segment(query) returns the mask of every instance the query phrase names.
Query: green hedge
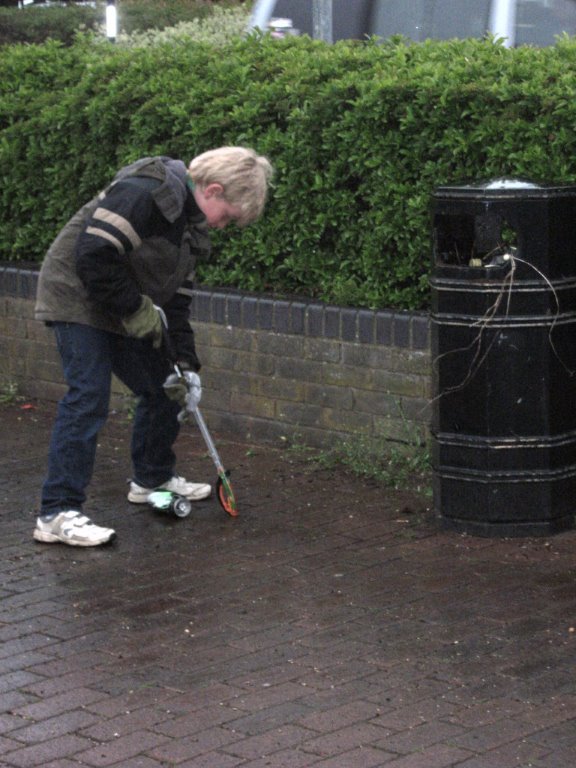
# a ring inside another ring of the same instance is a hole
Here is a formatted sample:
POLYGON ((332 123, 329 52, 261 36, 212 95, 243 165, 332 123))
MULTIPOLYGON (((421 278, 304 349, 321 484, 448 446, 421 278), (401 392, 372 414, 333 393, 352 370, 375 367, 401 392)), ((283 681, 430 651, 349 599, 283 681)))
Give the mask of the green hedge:
MULTIPOLYGON (((104 27, 106 2, 99 0, 94 6, 77 4, 71 1, 51 6, 27 6, 23 8, 0 7, 0 44, 29 43, 41 43, 49 39, 61 41, 68 45, 72 44, 78 30, 97 30, 104 27)), ((207 0, 117 0, 119 30, 128 34, 149 29, 163 29, 182 22, 190 22, 210 16, 215 8, 242 5, 241 0, 220 0, 214 3, 207 0)))
POLYGON ((4 45, 14 43, 40 43, 49 38, 58 40, 67 44, 72 44, 78 29, 97 29, 99 25, 103 23, 102 9, 95 8, 88 6, 55 6, 51 7, 0 8, 0 44, 4 45))
POLYGON ((305 38, 275 39, 253 37, 220 47, 195 43, 126 50, 81 39, 68 49, 54 43, 4 49, 0 64, 0 259, 39 260, 61 224, 89 196, 104 185, 119 166, 144 154, 165 153, 188 161, 196 153, 221 144, 242 143, 269 155, 278 172, 266 216, 254 227, 215 234, 215 258, 201 267, 200 280, 207 284, 264 292, 306 295, 334 303, 370 307, 427 308, 427 276, 430 264, 430 196, 436 185, 508 175, 547 181, 574 181, 576 174, 576 98, 576 43, 567 39, 548 49, 506 49, 489 41, 453 41, 408 45, 398 40, 385 45, 341 42, 331 46, 305 38))

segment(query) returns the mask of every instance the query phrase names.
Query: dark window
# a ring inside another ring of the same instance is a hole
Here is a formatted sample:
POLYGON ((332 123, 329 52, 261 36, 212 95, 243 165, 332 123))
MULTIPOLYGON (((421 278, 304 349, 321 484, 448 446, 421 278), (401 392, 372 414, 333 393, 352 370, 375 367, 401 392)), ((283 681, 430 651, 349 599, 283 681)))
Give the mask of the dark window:
POLYGON ((400 34, 419 42, 429 38, 444 39, 474 37, 481 37, 487 32, 489 25, 490 0, 373 0, 370 22, 370 34, 386 38, 392 35, 400 34))

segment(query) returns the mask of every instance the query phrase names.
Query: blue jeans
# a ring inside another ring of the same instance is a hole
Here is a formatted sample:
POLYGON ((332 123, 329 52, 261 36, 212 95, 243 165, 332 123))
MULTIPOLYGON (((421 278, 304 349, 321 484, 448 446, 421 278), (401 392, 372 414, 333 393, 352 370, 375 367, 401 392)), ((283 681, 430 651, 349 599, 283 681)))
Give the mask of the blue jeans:
POLYGON ((179 433, 178 413, 180 406, 165 395, 162 385, 171 368, 164 355, 147 341, 129 338, 80 324, 59 322, 53 324, 68 390, 59 404, 50 442, 47 475, 42 489, 41 514, 47 515, 70 509, 81 510, 93 473, 98 435, 108 416, 112 375, 116 375, 138 398, 131 441, 131 452, 134 482, 148 488, 158 487, 174 475, 175 457, 172 447, 179 433))

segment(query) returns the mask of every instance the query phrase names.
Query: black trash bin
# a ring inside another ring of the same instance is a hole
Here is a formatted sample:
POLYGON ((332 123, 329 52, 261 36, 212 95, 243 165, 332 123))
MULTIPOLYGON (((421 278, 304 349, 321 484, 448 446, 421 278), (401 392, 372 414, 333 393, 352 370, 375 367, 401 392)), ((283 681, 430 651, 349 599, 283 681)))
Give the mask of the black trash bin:
POLYGON ((432 438, 435 510, 444 527, 475 535, 496 536, 546 535, 571 528, 576 508, 576 185, 544 185, 522 180, 498 179, 477 184, 438 187, 433 196, 433 249, 431 334, 433 399, 432 438))

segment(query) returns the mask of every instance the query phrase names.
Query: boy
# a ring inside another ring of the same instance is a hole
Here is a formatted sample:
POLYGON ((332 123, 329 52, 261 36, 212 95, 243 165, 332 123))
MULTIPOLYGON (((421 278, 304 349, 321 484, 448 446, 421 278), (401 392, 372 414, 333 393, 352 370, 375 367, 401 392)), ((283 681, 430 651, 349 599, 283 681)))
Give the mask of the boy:
POLYGON ((187 169, 183 161, 162 157, 144 158, 120 170, 108 188, 78 211, 64 227, 46 254, 40 273, 35 316, 53 328, 68 389, 59 404, 49 449, 47 476, 42 487, 41 506, 34 533, 35 540, 48 543, 62 542, 74 546, 97 546, 114 540, 115 531, 93 523, 82 511, 94 466, 97 436, 108 415, 112 373, 139 397, 133 428, 131 450, 133 473, 127 500, 143 504, 154 489, 169 489, 191 500, 205 499, 212 492, 209 484, 188 481, 176 474, 173 446, 179 431, 177 416, 183 401, 182 387, 162 387, 171 370, 162 346, 162 322, 157 307, 164 309, 172 342, 183 370, 200 371, 192 330, 188 321, 195 261, 209 252, 208 228, 223 228, 232 220, 243 226, 257 219, 263 210, 272 173, 269 160, 244 147, 223 147, 198 155, 187 169))

